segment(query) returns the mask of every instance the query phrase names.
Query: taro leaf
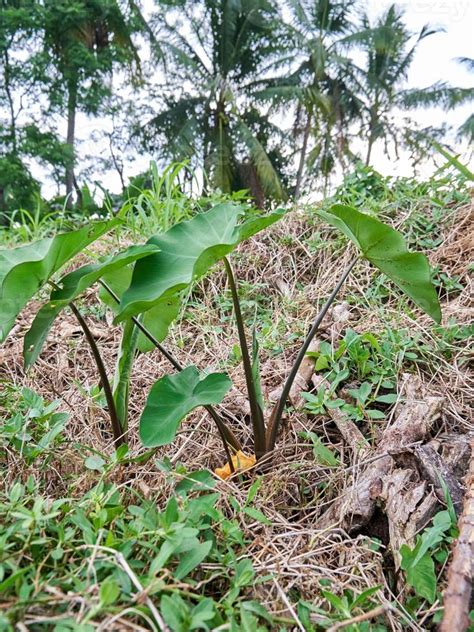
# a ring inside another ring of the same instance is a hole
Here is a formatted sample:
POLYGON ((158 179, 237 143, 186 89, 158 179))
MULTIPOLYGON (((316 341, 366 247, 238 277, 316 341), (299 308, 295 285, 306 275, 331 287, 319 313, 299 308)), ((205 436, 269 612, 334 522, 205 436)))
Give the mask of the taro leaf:
MULTIPOLYGON (((160 342, 166 337, 171 323, 177 318, 181 304, 181 296, 178 294, 162 301, 150 310, 145 313, 142 318, 142 323, 151 334, 160 342)), ((121 297, 130 284, 133 271, 131 267, 127 267, 115 272, 107 273, 103 278, 118 297, 121 297)), ((119 305, 102 286, 99 290, 99 296, 104 303, 116 314, 118 313, 119 305)), ((137 348, 140 352, 145 353, 155 349, 155 346, 141 331, 138 336, 137 348)))
POLYGON ((207 212, 198 214, 188 221, 184 221, 175 225, 168 232, 155 234, 148 242, 158 246, 161 251, 137 263, 134 270, 130 287, 123 295, 117 321, 121 321, 139 313, 143 313, 186 288, 194 281, 199 278, 213 265, 233 250, 240 242, 277 221, 283 216, 284 210, 276 211, 266 216, 252 218, 239 225, 238 222, 243 212, 241 207, 230 203, 220 203, 207 212))
POLYGON ((214 404, 219 404, 233 384, 227 375, 223 373, 201 374, 195 366, 191 365, 177 374, 164 376, 155 383, 150 392, 140 420, 140 437, 144 445, 148 447, 155 447, 165 445, 173 441, 180 423, 190 411, 199 406, 214 404))
POLYGON ((24 339, 24 348, 23 352, 25 367, 29 367, 37 360, 54 320, 61 310, 86 289, 92 285, 108 271, 115 271, 131 263, 156 251, 156 246, 147 245, 132 246, 124 251, 107 257, 101 262, 83 266, 64 276, 59 283, 61 287, 51 293, 50 301, 40 309, 24 339))
POLYGON ((409 252, 404 239, 399 232, 376 219, 358 211, 352 207, 336 204, 327 212, 319 210, 318 214, 328 222, 343 232, 362 252, 365 258, 385 274, 424 311, 438 324, 441 319, 441 312, 436 290, 431 281, 430 267, 427 259, 423 254, 409 252))
POLYGON ((42 239, 26 246, 0 251, 0 342, 3 342, 11 329, 18 314, 33 296, 51 276, 73 257, 87 246, 120 222, 119 218, 87 225, 75 231, 59 234, 54 237, 42 239))

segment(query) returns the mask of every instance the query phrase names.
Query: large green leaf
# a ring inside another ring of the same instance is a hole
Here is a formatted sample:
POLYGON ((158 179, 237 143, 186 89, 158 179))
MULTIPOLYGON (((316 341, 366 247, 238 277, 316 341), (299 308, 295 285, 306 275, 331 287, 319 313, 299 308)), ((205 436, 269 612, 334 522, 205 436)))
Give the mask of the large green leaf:
MULTIPOLYGON (((178 315, 181 303, 181 297, 179 293, 160 302, 154 307, 146 312, 141 319, 145 328, 160 342, 166 337, 171 324, 178 315)), ((107 273, 103 278, 118 297, 121 298, 126 289, 130 286, 133 269, 129 267, 107 273)), ((102 301, 116 314, 119 312, 119 305, 102 286, 99 291, 99 295, 102 301)), ((137 347, 140 352, 145 353, 155 349, 155 345, 141 332, 138 335, 137 347)))
POLYGON ((441 321, 441 312, 438 297, 434 286, 431 281, 431 273, 428 260, 423 254, 409 252, 404 239, 399 232, 376 219, 358 211, 352 207, 341 205, 334 205, 328 213, 319 209, 318 214, 331 224, 343 232, 361 251, 365 258, 387 275, 394 283, 437 323, 441 321))
POLYGON ((161 251, 137 263, 134 270, 130 287, 123 295, 117 321, 121 321, 139 313, 143 313, 184 289, 201 276, 214 264, 234 249, 240 242, 277 221, 283 216, 284 211, 277 211, 265 216, 251 219, 241 224, 238 223, 242 213, 242 208, 231 203, 220 203, 207 212, 197 215, 190 220, 175 225, 167 232, 154 235, 148 242, 158 246, 161 251))
POLYGON ((3 342, 11 329, 18 314, 43 284, 58 270, 74 256, 118 223, 119 218, 87 225, 75 231, 60 234, 54 237, 42 239, 31 244, 12 249, 0 251, 0 342, 3 342))
POLYGON ((96 282, 105 274, 114 272, 139 259, 156 252, 157 246, 150 244, 137 246, 132 246, 120 253, 106 257, 103 261, 83 266, 66 275, 58 282, 59 288, 51 293, 50 301, 40 309, 24 339, 24 359, 26 368, 35 362, 40 353, 52 324, 61 310, 85 290, 96 282))
POLYGON ((153 447, 165 445, 173 441, 180 423, 190 411, 199 406, 212 405, 220 403, 232 385, 230 378, 224 373, 201 374, 195 366, 190 366, 177 374, 164 376, 155 383, 150 392, 140 420, 140 437, 144 446, 153 447))

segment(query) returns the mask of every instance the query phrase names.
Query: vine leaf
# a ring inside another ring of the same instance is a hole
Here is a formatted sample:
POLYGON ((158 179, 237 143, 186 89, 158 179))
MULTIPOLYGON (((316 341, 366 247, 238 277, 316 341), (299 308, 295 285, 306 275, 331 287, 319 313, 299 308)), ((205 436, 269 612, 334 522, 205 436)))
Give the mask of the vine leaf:
POLYGON ((410 252, 402 235, 397 231, 381 222, 375 218, 360 212, 351 207, 337 204, 332 206, 329 212, 319 210, 318 214, 330 224, 345 234, 361 251, 364 257, 386 275, 409 297, 438 324, 441 320, 441 310, 437 294, 431 279, 431 270, 426 256, 421 253, 410 252))
POLYGON ((182 371, 173 375, 167 375, 158 380, 153 386, 150 392, 140 420, 140 438, 145 447, 155 447, 165 445, 173 441, 181 421, 195 408, 199 406, 214 405, 220 403, 233 384, 230 379, 225 373, 201 374, 195 366, 191 365, 182 371))

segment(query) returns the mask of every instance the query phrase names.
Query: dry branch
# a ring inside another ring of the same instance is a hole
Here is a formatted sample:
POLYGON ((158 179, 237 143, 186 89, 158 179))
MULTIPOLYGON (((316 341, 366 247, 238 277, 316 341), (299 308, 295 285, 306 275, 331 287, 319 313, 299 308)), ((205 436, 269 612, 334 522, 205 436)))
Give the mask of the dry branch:
POLYGON ((412 469, 397 469, 383 479, 383 490, 381 496, 385 501, 385 512, 388 519, 390 543, 392 553, 397 569, 400 567, 401 557, 399 552, 402 545, 406 544, 412 548, 414 547, 416 534, 426 525, 436 512, 439 504, 435 495, 431 492, 427 494, 427 482, 419 480, 416 472, 412 469))
MULTIPOLYGON (((404 446, 424 439, 428 434, 434 422, 438 417, 444 400, 440 397, 427 396, 420 379, 413 375, 407 374, 403 376, 402 393, 406 399, 405 403, 398 407, 398 413, 396 419, 384 432, 375 454, 398 450, 404 446)), ((392 457, 387 455, 371 464, 353 485, 348 488, 319 519, 318 527, 324 529, 334 525, 338 525, 345 530, 352 531, 360 528, 367 524, 373 515, 378 497, 383 493, 383 479, 390 473, 393 463, 392 457)))
MULTIPOLYGON (((296 408, 301 408, 305 401, 301 394, 307 389, 314 371, 315 362, 313 358, 306 356, 302 362, 292 386, 289 395, 289 399, 292 405, 296 408)), ((338 337, 347 322, 351 318, 347 303, 342 303, 332 308, 328 324, 321 328, 328 332, 330 338, 338 337)), ((319 351, 321 340, 319 336, 310 343, 307 353, 314 353, 319 351)), ((270 401, 277 401, 281 394, 283 387, 282 385, 270 393, 269 397, 270 401)))
POLYGON ((471 458, 470 467, 466 482, 467 489, 464 504, 464 510, 459 522, 459 536, 454 549, 453 557, 448 574, 448 584, 444 594, 444 615, 440 628, 440 632, 463 632, 468 629, 474 576, 474 439, 471 439, 471 458))
POLYGON ((464 492, 460 483, 454 474, 448 462, 440 456, 432 446, 428 445, 422 446, 415 446, 414 453, 419 465, 421 472, 426 479, 430 481, 439 499, 445 501, 444 493, 440 479, 445 483, 457 514, 461 514, 464 492))
MULTIPOLYGON (((369 445, 365 437, 356 425, 342 409, 337 409, 328 409, 327 413, 337 428, 346 444, 353 450, 355 455, 361 458, 365 457, 369 450, 369 445)), ((329 390, 330 384, 320 376, 315 374, 312 378, 312 382, 316 389, 322 386, 329 390)))

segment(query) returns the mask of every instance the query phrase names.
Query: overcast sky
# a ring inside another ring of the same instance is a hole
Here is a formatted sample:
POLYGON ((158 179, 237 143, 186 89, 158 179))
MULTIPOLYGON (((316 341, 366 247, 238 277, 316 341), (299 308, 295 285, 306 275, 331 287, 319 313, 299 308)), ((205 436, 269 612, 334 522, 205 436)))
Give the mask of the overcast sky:
MULTIPOLYGON (((409 71, 408 87, 418 88, 427 87, 438 81, 446 81, 455 86, 468 87, 473 83, 472 77, 460 64, 455 61, 457 57, 474 57, 474 0, 412 0, 395 3, 405 9, 405 21, 411 31, 417 32, 426 24, 442 27, 444 31, 432 35, 421 42, 409 71)), ((440 125, 445 122, 457 127, 466 120, 472 110, 472 106, 464 106, 448 113, 432 108, 412 112, 411 116, 423 125, 440 125)), ((90 138, 93 134, 110 127, 107 121, 78 116, 78 138, 82 140, 81 152, 96 155, 99 148, 96 142, 91 142, 90 138)), ((384 157, 381 146, 376 146, 373 155, 373 165, 385 175, 412 175, 413 171, 407 156, 402 154, 398 161, 384 157)), ((384 12, 392 3, 388 0, 361 0, 359 6, 366 9, 373 18, 384 12)), ((92 177, 96 177, 110 190, 118 192, 122 189, 117 172, 110 172, 104 179, 104 173, 99 170, 92 177)), ((150 157, 139 156, 131 163, 125 163, 125 176, 129 177, 146 170, 150 157)), ((426 164, 417 170, 422 175, 429 175, 436 167, 432 164, 426 164)), ((146 13, 153 9, 153 0, 144 0, 143 5, 146 13)), ((105 143, 102 151, 105 158, 108 154, 108 147, 105 143)), ((453 143, 453 147, 460 151, 462 148, 453 143)))
MULTIPOLYGON (((455 61, 459 57, 474 57, 474 0, 412 0, 395 3, 405 9, 405 20, 411 31, 418 31, 426 24, 442 27, 444 31, 432 35, 421 42, 409 71, 408 80, 408 87, 419 88, 426 87, 438 81, 448 81, 452 86, 469 87, 473 84, 472 75, 460 64, 455 61)), ((424 125, 440 125, 445 122, 457 127, 467 119, 473 108, 471 104, 446 113, 438 108, 424 109, 410 113, 413 118, 424 125)), ((374 165, 383 173, 389 175, 411 175, 413 170, 405 156, 397 163, 386 158, 379 147, 374 156, 374 165)), ((360 3, 377 16, 393 3, 388 0, 366 0, 360 3)), ((426 175, 433 171, 434 166, 426 164, 419 170, 426 175)))

